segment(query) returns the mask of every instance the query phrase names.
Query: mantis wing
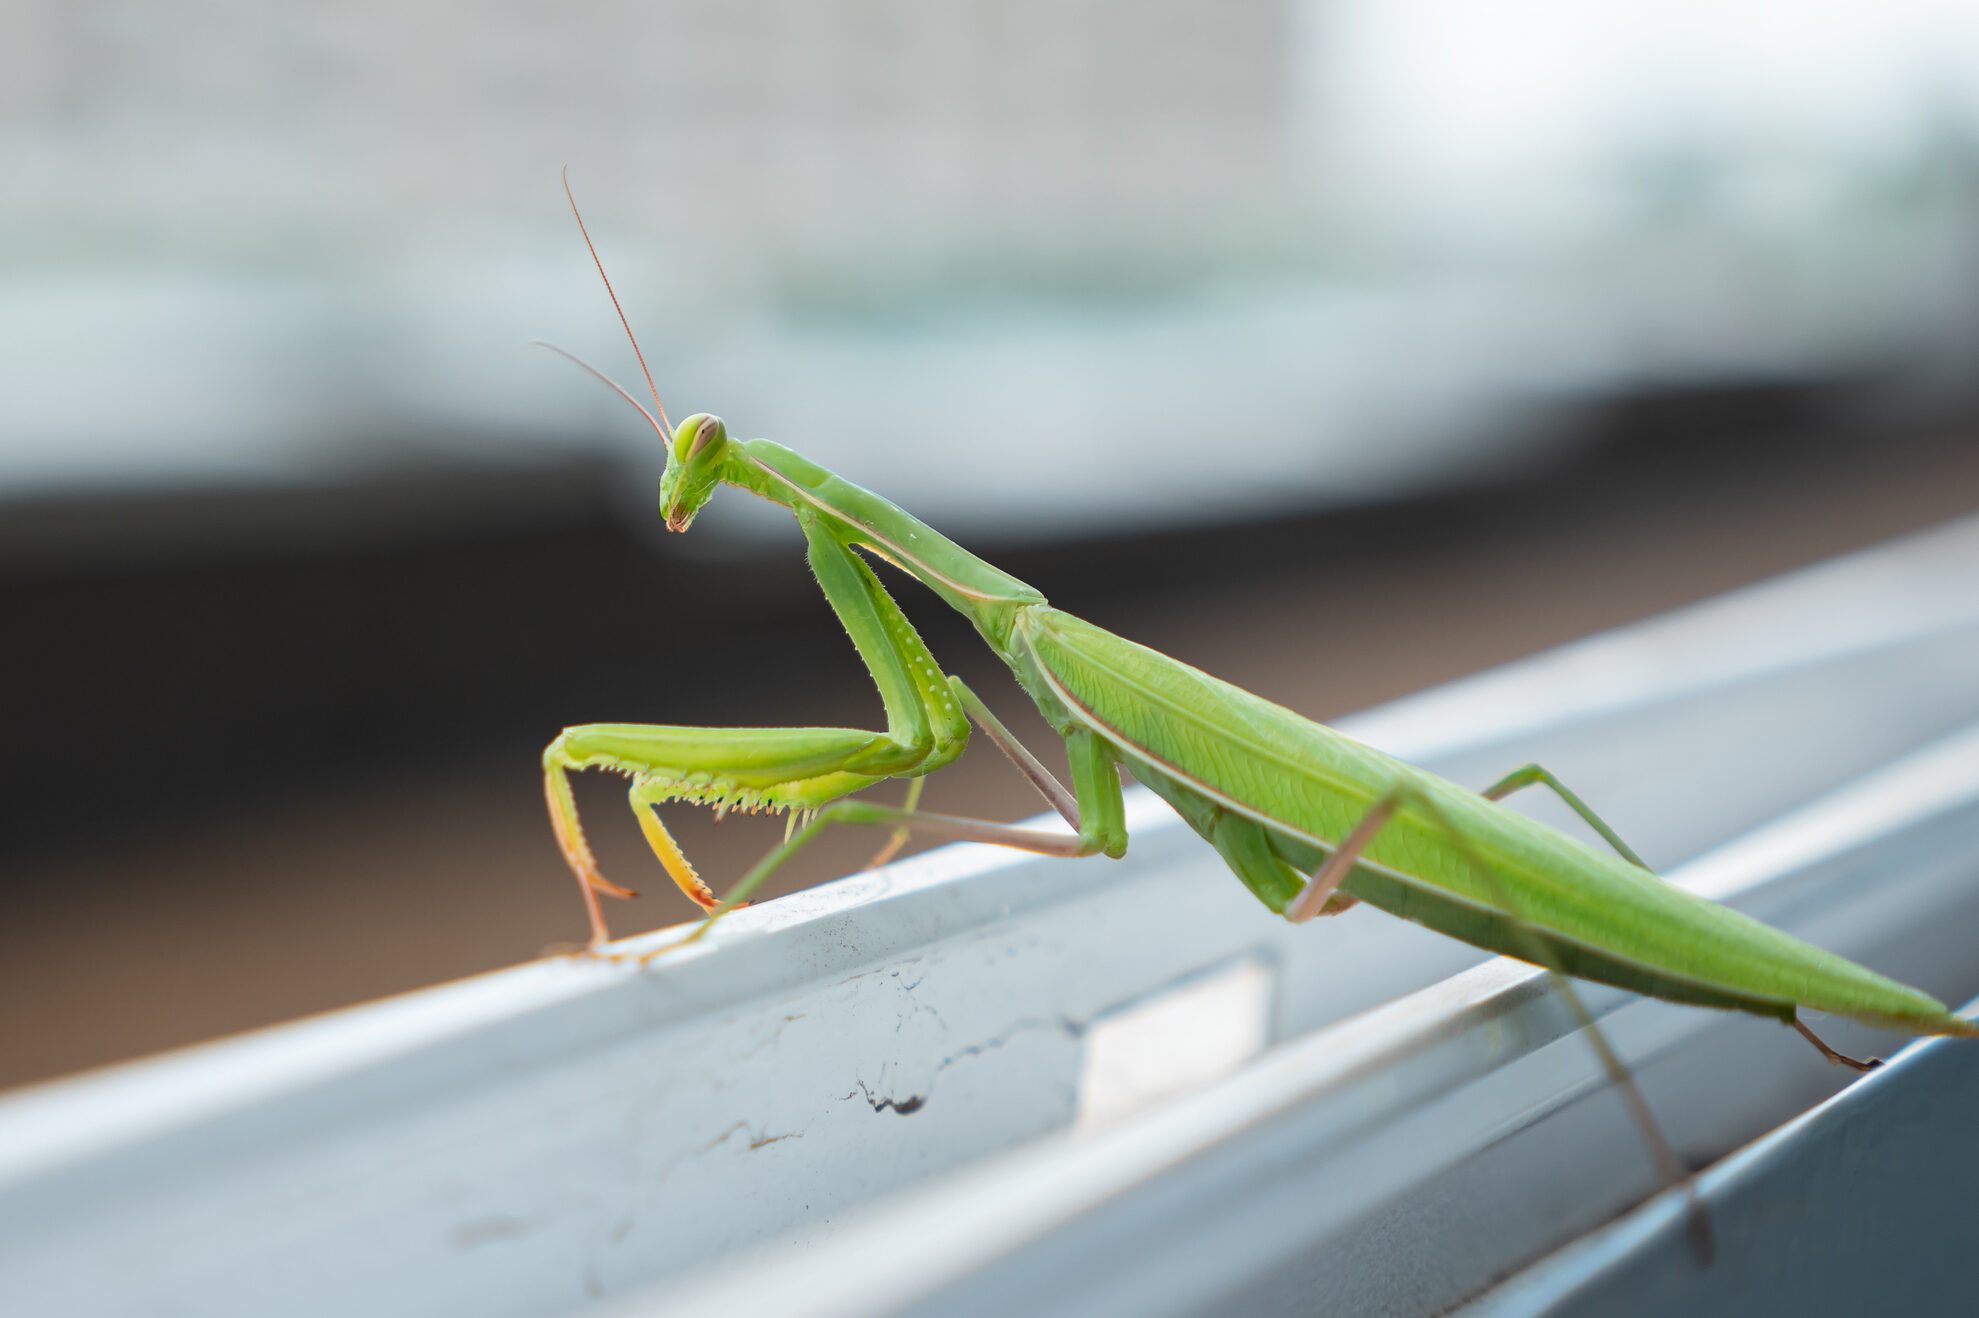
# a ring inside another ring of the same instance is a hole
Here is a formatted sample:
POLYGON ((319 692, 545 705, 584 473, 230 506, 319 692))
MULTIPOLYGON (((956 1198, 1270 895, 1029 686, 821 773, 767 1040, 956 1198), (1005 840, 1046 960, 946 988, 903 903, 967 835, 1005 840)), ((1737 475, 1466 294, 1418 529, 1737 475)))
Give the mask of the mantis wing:
POLYGON ((1979 1029, 1930 996, 1670 884, 1628 863, 1243 690, 1062 611, 1041 607, 1025 611, 1024 640, 1045 681, 1073 716, 1111 743, 1135 773, 1253 819, 1296 850, 1330 851, 1400 782, 1409 781, 1436 809, 1404 805, 1370 845, 1346 889, 1369 903, 1501 952, 1507 915, 1547 938, 1574 972, 1679 1000, 1735 1006, 1782 1018, 1799 1005, 1913 1033, 1978 1034, 1979 1029), (1504 912, 1493 894, 1509 894, 1518 909, 1504 912), (1465 845, 1453 847, 1448 828, 1461 832, 1465 845))

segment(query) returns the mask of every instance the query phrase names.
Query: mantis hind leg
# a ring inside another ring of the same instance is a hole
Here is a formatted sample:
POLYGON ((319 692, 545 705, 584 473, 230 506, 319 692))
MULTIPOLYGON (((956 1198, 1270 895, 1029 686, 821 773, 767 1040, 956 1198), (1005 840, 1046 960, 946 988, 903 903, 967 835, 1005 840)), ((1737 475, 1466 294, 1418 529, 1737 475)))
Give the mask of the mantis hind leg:
MULTIPOLYGON (((1552 773, 1537 763, 1528 763, 1504 777, 1480 794, 1488 799, 1499 800, 1527 787, 1541 785, 1548 788, 1592 828, 1624 859, 1647 871, 1650 867, 1619 836, 1606 822, 1552 773)), ((1796 1015, 1789 1023, 1830 1063, 1861 1072, 1871 1071, 1882 1064, 1879 1058, 1858 1059, 1838 1051, 1824 1041, 1796 1015)))
POLYGON ((1708 1262, 1714 1251, 1708 1218, 1689 1172, 1664 1135, 1635 1080, 1566 975, 1558 957, 1544 938, 1525 924, 1505 883, 1481 858, 1440 806, 1412 783, 1403 780, 1382 797, 1329 856, 1299 896, 1285 909, 1288 920, 1307 920, 1318 914, 1380 831, 1405 804, 1419 807, 1445 834, 1488 889, 1521 944, 1520 956, 1545 969, 1560 997, 1576 1019, 1602 1067, 1623 1098, 1661 1176, 1669 1186, 1681 1188, 1687 1202, 1692 1242, 1701 1260, 1708 1262))
POLYGON ((1507 775, 1481 793, 1486 799, 1498 801, 1530 786, 1542 785, 1547 787, 1597 833, 1625 860, 1645 870, 1651 869, 1619 836, 1604 820, 1548 770, 1536 763, 1528 763, 1507 775))
POLYGON ((1860 1072, 1870 1072, 1882 1066, 1883 1059, 1875 1057, 1859 1059, 1840 1052, 1828 1044, 1800 1019, 1796 1013, 1790 1022, 1793 1028, 1800 1034, 1830 1063, 1860 1072))

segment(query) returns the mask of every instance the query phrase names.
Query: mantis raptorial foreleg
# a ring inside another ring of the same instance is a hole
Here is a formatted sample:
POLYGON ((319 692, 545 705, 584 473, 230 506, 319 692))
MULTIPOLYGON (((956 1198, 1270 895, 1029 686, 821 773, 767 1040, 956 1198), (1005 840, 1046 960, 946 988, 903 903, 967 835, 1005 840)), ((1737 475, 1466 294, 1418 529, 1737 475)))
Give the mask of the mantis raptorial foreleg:
POLYGON ((546 793, 556 837, 584 893, 594 946, 609 940, 596 892, 628 898, 634 893, 602 877, 584 836, 568 779, 570 770, 601 768, 634 779, 628 795, 650 847, 682 891, 706 910, 716 903, 651 808, 661 802, 681 799, 699 801, 721 809, 802 808, 806 798, 826 802, 880 780, 844 767, 876 755, 890 755, 898 749, 883 733, 843 728, 728 729, 632 724, 589 724, 566 729, 544 751, 546 793))
POLYGON ((1081 857, 1104 853, 1117 857, 1125 852, 1124 803, 1116 765, 1100 739, 1087 732, 1075 731, 1065 735, 1074 782, 1073 835, 1049 833, 986 820, 915 811, 863 801, 842 801, 826 807, 756 864, 697 928, 680 940, 635 958, 643 962, 702 938, 720 917, 744 904, 762 883, 831 823, 886 826, 953 840, 984 842, 1050 856, 1081 857))
POLYGON ((629 802, 642 832, 655 856, 684 894, 706 910, 718 905, 718 898, 701 878, 656 813, 655 807, 669 799, 668 789, 662 784, 635 780, 628 792, 629 802))
POLYGON ((1621 1094, 1665 1183, 1682 1188, 1686 1199, 1693 1243, 1706 1261, 1714 1253, 1709 1221, 1687 1169, 1662 1133, 1639 1087, 1567 976, 1552 948, 1522 920, 1505 882, 1478 856, 1468 839, 1429 795, 1406 780, 1393 785, 1364 815, 1284 913, 1292 920, 1310 919, 1338 887, 1379 833, 1404 806, 1415 805, 1437 825, 1489 891, 1521 945, 1521 957, 1545 969, 1555 990, 1576 1019, 1607 1076, 1621 1094))
POLYGON ((966 745, 969 725, 960 703, 918 635, 868 566, 813 519, 802 519, 813 572, 878 687, 888 719, 885 733, 843 728, 715 728, 599 723, 566 729, 544 752, 546 794, 557 839, 584 895, 594 947, 610 939, 596 893, 630 897, 632 892, 603 878, 585 840, 567 776, 571 769, 602 768, 633 778, 630 799, 646 839, 679 888, 705 910, 719 906, 652 809, 665 801, 686 800, 727 808, 809 811, 889 777, 921 775, 952 760, 966 745))

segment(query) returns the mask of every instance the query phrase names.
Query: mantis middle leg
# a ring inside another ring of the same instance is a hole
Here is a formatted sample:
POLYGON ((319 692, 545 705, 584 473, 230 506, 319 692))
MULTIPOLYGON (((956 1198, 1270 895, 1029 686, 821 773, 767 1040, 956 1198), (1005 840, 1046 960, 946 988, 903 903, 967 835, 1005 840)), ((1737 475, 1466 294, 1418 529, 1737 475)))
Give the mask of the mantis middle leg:
POLYGON ((1650 868, 1619 836, 1606 822, 1553 774, 1538 763, 1528 763, 1507 775, 1481 793, 1487 800, 1501 800, 1527 787, 1541 784, 1547 787, 1610 845, 1623 859, 1645 870, 1650 868))
MULTIPOLYGON (((1081 826, 1074 795, 1002 723, 980 698, 957 677, 948 678, 951 689, 970 717, 1021 774, 1075 831, 1081 826)), ((868 863, 866 868, 874 868, 891 859, 908 839, 910 828, 902 826, 895 828, 888 841, 868 863)), ((903 808, 911 813, 917 809, 925 776, 911 782, 903 808)))

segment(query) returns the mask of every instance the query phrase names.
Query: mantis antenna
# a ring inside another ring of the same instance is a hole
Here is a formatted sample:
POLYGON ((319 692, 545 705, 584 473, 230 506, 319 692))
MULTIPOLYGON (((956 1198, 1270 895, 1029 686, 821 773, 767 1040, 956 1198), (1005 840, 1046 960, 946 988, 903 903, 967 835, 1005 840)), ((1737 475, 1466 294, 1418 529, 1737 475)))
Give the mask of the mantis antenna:
POLYGON ((653 415, 632 394, 597 367, 558 345, 542 340, 532 340, 529 345, 546 349, 566 359, 612 390, 641 413, 665 441, 670 438, 670 434, 653 415))
POLYGON ((589 234, 568 180, 568 165, 562 171, 563 185, 569 204, 591 256, 630 342, 649 388, 658 420, 624 389, 595 368, 572 354, 550 344, 537 341, 538 346, 549 348, 570 360, 603 381, 643 413, 661 434, 663 440, 671 438, 673 428, 664 408, 645 358, 589 234))

